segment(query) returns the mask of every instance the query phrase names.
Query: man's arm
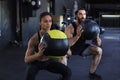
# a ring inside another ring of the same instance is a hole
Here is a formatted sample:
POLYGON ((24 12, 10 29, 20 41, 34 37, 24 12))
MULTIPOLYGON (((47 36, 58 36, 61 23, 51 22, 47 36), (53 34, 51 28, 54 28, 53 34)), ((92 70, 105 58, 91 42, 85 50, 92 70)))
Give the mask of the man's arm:
POLYGON ((99 35, 94 39, 92 40, 95 45, 97 46, 101 46, 102 42, 101 37, 100 39, 99 35))
POLYGON ((81 25, 77 26, 76 32, 78 33, 74 36, 73 37, 74 30, 72 24, 70 24, 70 25, 66 27, 65 32, 65 33, 67 36, 69 40, 69 45, 71 46, 75 44, 76 42, 80 37, 82 33, 83 32, 82 27, 81 25))

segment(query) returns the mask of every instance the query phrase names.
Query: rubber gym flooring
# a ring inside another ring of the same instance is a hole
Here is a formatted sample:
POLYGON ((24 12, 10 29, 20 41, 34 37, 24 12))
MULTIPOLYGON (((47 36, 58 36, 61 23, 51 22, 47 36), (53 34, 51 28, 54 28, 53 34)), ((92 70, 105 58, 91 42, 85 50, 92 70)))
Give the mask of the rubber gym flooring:
MULTIPOLYGON (((102 46, 103 50, 103 54, 102 59, 99 66, 97 70, 97 73, 101 75, 103 79, 104 80, 120 80, 120 29, 106 29, 105 33, 102 35, 101 36, 103 44, 102 46)), ((26 48, 21 46, 19 47, 12 45, 1 51, 0 52, 0 80, 24 80, 25 76, 26 63, 25 65, 24 61, 24 57, 26 48)), ((92 57, 83 58, 79 56, 75 55, 73 56, 71 56, 68 61, 68 66, 71 68, 72 72, 72 80, 89 80, 88 75, 89 70, 92 57)), ((36 77, 36 80, 56 80, 58 79, 60 75, 59 74, 55 74, 48 72, 44 70, 41 70, 36 77)))

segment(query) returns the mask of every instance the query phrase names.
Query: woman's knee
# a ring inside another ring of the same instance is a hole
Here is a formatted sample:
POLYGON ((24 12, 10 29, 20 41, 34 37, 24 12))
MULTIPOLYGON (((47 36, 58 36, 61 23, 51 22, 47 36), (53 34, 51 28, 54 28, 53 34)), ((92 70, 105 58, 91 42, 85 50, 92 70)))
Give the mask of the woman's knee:
POLYGON ((35 77, 38 71, 38 68, 34 66, 30 65, 29 65, 26 70, 26 76, 31 77, 35 76, 33 77, 35 77))
POLYGON ((72 74, 72 72, 70 68, 67 68, 62 74, 64 79, 65 78, 67 80, 69 80, 71 78, 72 74))

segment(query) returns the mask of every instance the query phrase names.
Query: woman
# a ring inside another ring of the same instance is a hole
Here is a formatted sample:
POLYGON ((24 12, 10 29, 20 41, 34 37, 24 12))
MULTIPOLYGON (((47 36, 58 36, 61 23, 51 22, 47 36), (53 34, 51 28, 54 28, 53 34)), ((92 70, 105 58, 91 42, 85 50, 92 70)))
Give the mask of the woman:
POLYGON ((37 76, 38 71, 43 69, 49 71, 53 73, 58 73, 62 75, 62 80, 70 80, 71 76, 71 70, 65 65, 61 63, 60 62, 53 59, 49 58, 43 54, 43 53, 45 49, 45 44, 41 43, 39 43, 40 39, 44 34, 47 31, 51 29, 52 22, 52 18, 51 14, 47 12, 43 12, 42 14, 41 12, 40 19, 40 30, 31 37, 28 43, 28 46, 26 52, 25 59, 25 63, 29 64, 28 65, 26 73, 26 80, 35 80, 36 74, 37 76))

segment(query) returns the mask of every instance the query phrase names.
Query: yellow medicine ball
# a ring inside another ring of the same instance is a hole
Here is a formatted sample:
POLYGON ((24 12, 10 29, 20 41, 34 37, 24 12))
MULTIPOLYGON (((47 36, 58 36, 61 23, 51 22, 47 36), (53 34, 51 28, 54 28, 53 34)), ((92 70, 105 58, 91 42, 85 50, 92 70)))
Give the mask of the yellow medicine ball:
POLYGON ((53 29, 55 30, 50 30, 44 34, 45 35, 41 38, 41 42, 45 43, 46 45, 45 52, 44 50, 44 55, 51 57, 59 58, 67 54, 68 49, 69 47, 69 43, 67 37, 65 33, 59 30, 57 30, 53 29))

